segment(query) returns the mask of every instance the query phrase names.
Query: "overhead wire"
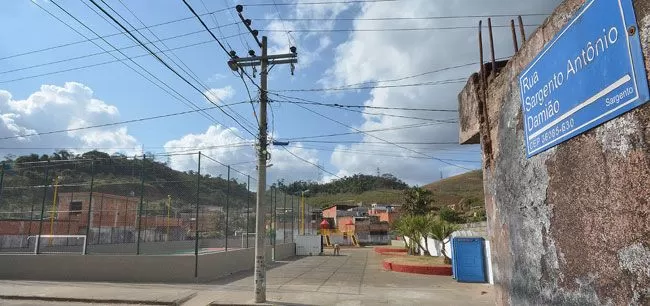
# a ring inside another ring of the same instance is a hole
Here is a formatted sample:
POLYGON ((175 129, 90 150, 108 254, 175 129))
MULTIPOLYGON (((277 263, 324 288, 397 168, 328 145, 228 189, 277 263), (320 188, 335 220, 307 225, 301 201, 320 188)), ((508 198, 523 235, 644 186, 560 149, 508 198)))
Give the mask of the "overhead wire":
MULTIPOLYGON (((392 32, 423 31, 446 30, 465 30, 469 29, 476 30, 476 26, 449 26, 445 27, 423 27, 401 28, 370 29, 359 29, 355 28, 337 29, 295 29, 291 32, 304 32, 308 33, 331 32, 392 32)), ((506 29, 512 27, 509 25, 493 25, 492 27, 496 29, 506 29)), ((274 29, 264 29, 260 31, 271 32, 282 32, 282 30, 274 29)), ((537 27, 542 26, 539 24, 531 24, 527 25, 524 25, 524 27, 537 27)))
MULTIPOLYGON (((405 147, 400 144, 394 143, 369 133, 360 132, 369 137, 374 138, 383 142, 391 144, 395 146, 417 154, 437 160, 443 163, 463 169, 468 170, 473 170, 468 168, 452 163, 441 160, 424 153, 405 147)), ((321 117, 338 124, 356 131, 361 131, 353 127, 342 122, 322 114, 302 105, 295 105, 321 117)))
MULTIPOLYGON (((120 35, 125 34, 124 32, 119 32, 101 36, 96 38, 92 38, 58 45, 35 50, 27 51, 3 57, 0 57, 0 60, 23 56, 27 55, 51 50, 70 46, 87 42, 101 39, 102 38, 107 38, 120 35)), ((176 19, 160 23, 149 26, 150 27, 156 27, 160 26, 179 22, 195 18, 192 16, 183 18, 176 19)), ((211 14, 226 10, 224 9, 206 13, 211 14)), ((236 25, 238 23, 233 23, 224 25, 224 27, 232 25, 236 25)), ((138 30, 142 30, 145 28, 138 28, 138 30)))
MULTIPOLYGON (((220 47, 226 54, 230 59, 234 58, 234 55, 231 54, 214 34, 210 29, 200 17, 190 4, 185 0, 182 0, 186 6, 192 13, 201 24, 204 28, 212 37, 218 44, 220 47)), ((261 90, 260 86, 256 83, 255 82, 253 78, 244 70, 242 69, 242 73, 248 77, 248 78, 252 83, 254 85, 259 89, 261 90)))
MULTIPOLYGON (((16 78, 7 80, 1 80, 0 84, 14 82, 29 79, 50 75, 73 71, 85 69, 109 64, 114 63, 145 57, 151 55, 148 53, 132 56, 127 56, 123 59, 118 58, 114 56, 115 60, 111 60, 92 64, 85 65, 59 70, 43 73, 21 77, 16 78)), ((212 43, 212 40, 203 41, 195 43, 176 47, 165 50, 163 51, 178 50, 196 46, 205 44, 212 43)), ((87 56, 81 56, 79 57, 63 60, 47 63, 43 65, 35 65, 37 66, 41 66, 58 63, 81 58, 85 58, 87 56)), ((124 48, 120 49, 116 49, 115 51, 124 50, 124 48)), ((28 67, 25 69, 34 68, 34 66, 28 67)), ((109 52, 101 52, 102 55, 109 52)))
POLYGON ((284 146, 279 146, 286 151, 291 155, 300 160, 313 166, 314 166, 322 171, 323 171, 339 179, 342 179, 339 176, 327 170, 323 167, 308 160, 303 158, 292 152, 284 146))
POLYGON ((417 124, 412 124, 399 126, 395 127, 375 129, 365 130, 352 132, 336 133, 320 135, 300 136, 297 137, 283 138, 284 140, 292 142, 299 141, 305 139, 322 138, 339 136, 352 135, 359 134, 364 132, 368 133, 370 132, 391 131, 407 129, 423 127, 435 125, 437 123, 421 123, 417 124))
MULTIPOLYGON (((216 106, 218 106, 219 110, 231 119, 243 129, 248 133, 255 136, 249 129, 237 120, 211 99, 206 93, 202 91, 195 85, 189 81, 163 60, 148 47, 141 42, 135 35, 117 20, 94 0, 90 0, 93 4, 125 31, 139 43, 144 48, 169 70, 171 71, 187 84, 189 85, 206 98, 208 101, 216 106)), ((217 96, 217 100, 220 100, 217 96)))
POLYGON ((337 1, 332 0, 330 1, 324 1, 326 2, 318 1, 308 2, 288 3, 284 2, 280 3, 265 3, 245 4, 244 6, 248 7, 263 6, 271 6, 278 5, 282 6, 303 5, 318 5, 341 4, 348 4, 371 3, 390 2, 394 2, 397 0, 359 0, 337 1))
MULTIPOLYGON (((160 83, 159 84, 150 79, 134 68, 129 65, 112 53, 109 54, 142 77, 172 97, 189 107, 195 109, 200 109, 199 107, 166 83, 161 80, 155 75, 150 72, 118 49, 104 38, 103 38, 93 30, 53 0, 51 2, 58 8, 66 14, 91 32, 130 61, 160 83), (160 84, 164 85, 167 89, 163 88, 160 84), (172 94, 171 92, 175 93, 176 95, 172 94)), ((70 25, 37 3, 34 2, 35 5, 57 20, 65 25, 81 36, 89 40, 87 36, 80 32, 70 25)), ((219 123, 205 112, 201 112, 202 115, 213 122, 219 123)), ((108 52, 105 48, 101 46, 94 41, 90 41, 105 52, 108 52)))
MULTIPOLYGON (((319 151, 348 153, 363 154, 363 156, 377 156, 388 157, 405 158, 414 159, 431 160, 428 158, 409 155, 388 154, 383 152, 377 152, 366 150, 353 150, 338 148, 334 148, 332 149, 306 145, 294 146, 300 148, 314 149, 319 151)), ((483 161, 477 160, 464 160, 444 158, 440 158, 440 159, 451 162, 468 163, 479 163, 483 161)))
MULTIPOLYGON (((0 140, 15 139, 30 137, 35 136, 47 135, 59 133, 64 133, 82 130, 105 127, 113 126, 146 121, 158 119, 166 118, 188 114, 210 110, 218 108, 215 106, 210 107, 195 109, 187 111, 171 113, 161 115, 139 118, 115 122, 81 127, 64 129, 45 132, 40 132, 25 134, 10 136, 6 136, 0 137, 0 140)), ((243 101, 239 102, 232 103, 229 105, 234 105, 248 103, 248 101, 243 101)))
POLYGON ((352 87, 340 87, 318 88, 289 89, 272 90, 272 92, 313 92, 336 91, 358 90, 367 89, 390 88, 419 87, 420 86, 433 86, 440 85, 453 84, 466 83, 468 78, 455 78, 457 79, 452 79, 433 81, 414 83, 409 84, 389 85, 362 86, 352 87))
MULTIPOLYGON (((426 16, 414 17, 382 17, 370 18, 364 17, 344 18, 338 17, 334 19, 330 18, 284 18, 284 20, 291 21, 333 21, 331 20, 340 21, 380 21, 403 20, 424 20, 447 19, 479 18, 497 18, 504 17, 511 18, 514 16, 547 16, 552 13, 514 13, 512 14, 495 14, 473 15, 426 16)), ((266 20, 264 21, 274 20, 274 18, 260 17, 254 19, 259 20, 266 20)))
MULTIPOLYGON (((211 92, 211 88, 210 88, 200 80, 200 77, 179 57, 172 51, 169 51, 173 57, 175 57, 181 64, 177 62, 171 57, 164 52, 157 46, 153 43, 142 33, 138 30, 134 30, 139 34, 149 43, 153 46, 166 57, 174 63, 177 67, 191 78, 197 83, 206 91, 211 92)), ((161 40, 151 29, 147 28, 140 18, 130 9, 126 5, 122 0, 118 1, 152 34, 156 39, 161 40)), ((248 123, 248 127, 255 128, 246 118, 242 116, 237 112, 229 106, 225 106, 237 117, 244 122, 248 123)), ((136 28, 127 20, 123 17, 108 4, 103 0, 99 0, 103 3, 119 17, 127 23, 127 25, 134 29, 136 28)), ((163 40, 162 44, 165 48, 170 49, 163 40)), ((219 99, 216 95, 217 99, 219 99)))
MULTIPOLYGON (((454 118, 444 119, 437 119, 420 117, 400 115, 385 113, 375 112, 371 112, 354 109, 333 105, 322 105, 329 107, 350 112, 358 113, 366 115, 385 117, 401 118, 405 119, 409 119, 426 121, 442 123, 458 123, 458 120, 454 118)), ((273 100, 273 102, 284 103, 298 104, 302 104, 315 105, 315 104, 304 102, 289 100, 273 100)))
MULTIPOLYGON (((289 99, 294 99, 299 100, 305 102, 304 104, 319 106, 333 107, 348 108, 365 108, 372 109, 393 110, 416 111, 439 112, 453 112, 457 114, 458 110, 449 109, 427 108, 419 108, 397 107, 387 107, 379 106, 361 105, 357 105, 337 103, 324 103, 302 98, 273 93, 270 94, 278 96, 289 99)), ((300 103, 293 103, 296 104, 302 104, 300 103)))

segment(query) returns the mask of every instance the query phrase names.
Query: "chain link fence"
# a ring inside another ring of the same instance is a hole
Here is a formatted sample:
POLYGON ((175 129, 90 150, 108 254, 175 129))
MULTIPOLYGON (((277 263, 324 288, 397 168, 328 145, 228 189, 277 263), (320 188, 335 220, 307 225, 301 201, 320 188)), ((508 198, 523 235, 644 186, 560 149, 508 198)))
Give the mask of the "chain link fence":
MULTIPOLYGON (((0 253, 152 254, 161 255, 196 255, 211 252, 218 252, 255 247, 256 194, 251 186, 256 183, 255 179, 209 156, 200 153, 186 154, 199 165, 193 170, 182 172, 172 170, 165 164, 147 156, 134 157, 85 155, 76 159, 18 161, 3 164, 0 173, 0 253)), ((266 191, 266 245, 292 242, 299 233, 299 197, 283 193, 274 187, 266 191)))

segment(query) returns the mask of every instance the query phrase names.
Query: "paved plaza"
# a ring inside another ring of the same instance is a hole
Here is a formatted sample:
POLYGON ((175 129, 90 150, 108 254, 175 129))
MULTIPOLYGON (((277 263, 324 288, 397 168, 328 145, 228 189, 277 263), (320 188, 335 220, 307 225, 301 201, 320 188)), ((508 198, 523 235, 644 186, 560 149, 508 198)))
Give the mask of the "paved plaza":
MULTIPOLYGON (((422 275, 385 271, 381 267, 382 255, 378 255, 369 248, 343 249, 340 256, 323 256, 301 257, 293 260, 274 263, 267 274, 267 304, 278 305, 494 305, 494 298, 491 285, 459 283, 450 277, 422 275)), ((147 284, 15 281, 0 281, 0 296, 14 298, 0 300, 1 305, 63 305, 98 305, 115 304, 202 305, 234 305, 250 304, 253 297, 253 285, 252 270, 205 284, 147 284), (36 297, 43 300, 38 301, 28 300, 36 297), (71 304, 72 300, 83 302, 71 304)))

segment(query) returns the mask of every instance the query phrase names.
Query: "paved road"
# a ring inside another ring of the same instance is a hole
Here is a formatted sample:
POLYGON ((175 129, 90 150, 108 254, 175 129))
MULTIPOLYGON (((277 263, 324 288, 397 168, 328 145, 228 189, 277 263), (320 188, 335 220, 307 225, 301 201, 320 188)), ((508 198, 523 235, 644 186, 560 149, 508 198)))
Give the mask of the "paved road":
MULTIPOLYGON (((277 263, 267 274, 267 296, 269 301, 282 305, 494 305, 494 298, 491 285, 458 283, 449 277, 420 275, 386 271, 381 268, 382 255, 378 255, 368 248, 342 250, 342 256, 321 256, 305 257, 291 261, 277 263)), ((144 284, 35 282, 0 282, 0 293, 9 286, 30 286, 32 291, 44 286, 70 286, 81 287, 78 294, 85 298, 98 297, 100 290, 105 295, 113 292, 113 296, 128 296, 136 301, 140 293, 143 297, 158 298, 151 292, 164 292, 168 296, 180 296, 184 294, 195 293, 193 297, 183 304, 190 306, 199 305, 203 306, 215 301, 219 303, 248 303, 252 301, 252 272, 245 272, 208 284, 197 285, 189 284, 180 285, 144 284)), ((45 292, 56 292, 56 288, 48 288, 45 292)), ((40 302, 34 305, 59 305, 40 302)), ((23 303, 10 305, 33 305, 23 303)))

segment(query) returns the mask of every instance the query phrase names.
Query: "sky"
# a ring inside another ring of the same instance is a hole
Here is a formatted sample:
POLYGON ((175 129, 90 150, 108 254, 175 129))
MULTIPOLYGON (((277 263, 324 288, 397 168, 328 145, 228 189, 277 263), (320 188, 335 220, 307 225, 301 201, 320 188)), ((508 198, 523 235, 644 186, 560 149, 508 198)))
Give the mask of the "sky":
MULTIPOLYGON (((446 0, 348 1, 328 0, 186 0, 227 50, 233 50, 243 58, 251 49, 262 54, 253 37, 242 24, 233 6, 244 4, 243 16, 252 20, 252 27, 268 37, 270 54, 287 54, 291 45, 297 47, 298 59, 293 76, 289 65, 276 65, 269 73, 269 133, 273 141, 289 141, 289 146, 271 146, 267 182, 305 180, 326 181, 359 173, 369 174, 390 173, 412 185, 420 185, 482 167, 479 145, 458 145, 458 94, 470 74, 479 70, 476 26, 481 19, 493 17, 496 58, 506 58, 514 53, 508 22, 521 13, 529 35, 561 1, 509 0, 446 0), (333 107, 319 104, 350 105, 357 107, 333 107), (465 16, 461 18, 429 18, 440 16, 465 16)), ((196 170, 198 154, 186 154, 200 151, 205 157, 201 171, 225 177, 227 164, 232 166, 232 175, 241 182, 246 174, 256 177, 255 139, 257 131, 259 71, 248 70, 244 77, 228 69, 228 56, 181 0, 168 1, 99 0, 95 1, 191 85, 150 54, 90 1, 52 0, 0 1, 0 40, 0 152, 3 156, 53 152, 64 149, 80 154, 94 149, 131 156, 151 152, 177 170, 196 170), (148 120, 139 119, 178 113, 187 113, 148 120), (96 129, 84 127, 110 124, 96 129), (111 123, 134 120, 123 124, 111 123)))

